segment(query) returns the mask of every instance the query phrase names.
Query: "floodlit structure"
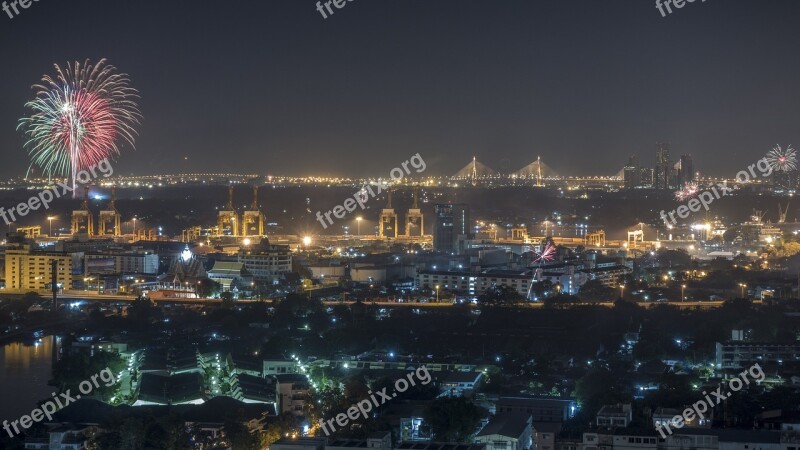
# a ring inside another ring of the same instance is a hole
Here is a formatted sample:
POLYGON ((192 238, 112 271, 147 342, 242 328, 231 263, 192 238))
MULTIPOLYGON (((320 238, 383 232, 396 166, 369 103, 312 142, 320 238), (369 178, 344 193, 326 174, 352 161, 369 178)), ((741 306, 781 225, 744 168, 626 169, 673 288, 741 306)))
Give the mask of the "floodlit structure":
POLYGON ((121 215, 115 206, 116 192, 116 187, 112 187, 111 199, 108 206, 107 210, 100 210, 98 229, 100 236, 121 236, 121 215))
POLYGON ((233 204, 233 186, 231 185, 228 190, 228 200, 225 209, 218 212, 218 222, 219 236, 237 236, 237 227, 238 217, 233 204))
POLYGON ((389 237, 398 238, 398 216, 392 206, 392 192, 388 190, 388 199, 387 206, 382 211, 379 218, 379 238, 385 238, 389 237))
POLYGON ((242 236, 247 237, 257 237, 264 236, 264 216, 259 209, 258 204, 258 187, 253 185, 253 200, 249 210, 244 211, 242 219, 242 236))
POLYGON ((80 209, 72 212, 71 231, 73 235, 82 234, 86 234, 90 236, 94 235, 93 218, 92 214, 89 208, 88 201, 89 186, 84 186, 84 197, 80 209))
POLYGON ((424 218, 418 203, 418 190, 416 187, 413 192, 413 206, 408 210, 406 218, 405 236, 409 237, 414 236, 422 237, 424 234, 424 218))

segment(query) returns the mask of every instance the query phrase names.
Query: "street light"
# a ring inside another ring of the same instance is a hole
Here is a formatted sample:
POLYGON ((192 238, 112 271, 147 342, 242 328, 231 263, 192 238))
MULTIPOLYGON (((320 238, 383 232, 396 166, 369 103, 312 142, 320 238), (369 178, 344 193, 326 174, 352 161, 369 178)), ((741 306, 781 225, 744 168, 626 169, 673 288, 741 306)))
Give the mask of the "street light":
POLYGON ((745 298, 744 290, 747 286, 747 285, 743 283, 739 283, 739 285, 741 289, 741 298, 745 298))
POLYGON ((133 234, 135 240, 136 232, 136 224, 137 218, 135 217, 132 219, 133 223, 133 234))
POLYGON ((685 290, 686 286, 687 285, 683 284, 681 286, 681 301, 683 302, 685 299, 684 292, 684 288, 685 290))
POLYGON ((49 223, 49 237, 52 237, 52 222, 55 218, 56 220, 56 216, 48 216, 47 219, 49 223))
POLYGON ((624 299, 624 289, 625 285, 623 284, 621 284, 619 285, 620 289, 620 298, 623 299, 624 299))
POLYGON ((363 219, 360 215, 359 217, 356 218, 357 224, 357 236, 360 236, 360 224, 363 219))
POLYGON ((439 292, 440 286, 438 285, 435 286, 436 292, 436 303, 440 302, 439 301, 439 292))

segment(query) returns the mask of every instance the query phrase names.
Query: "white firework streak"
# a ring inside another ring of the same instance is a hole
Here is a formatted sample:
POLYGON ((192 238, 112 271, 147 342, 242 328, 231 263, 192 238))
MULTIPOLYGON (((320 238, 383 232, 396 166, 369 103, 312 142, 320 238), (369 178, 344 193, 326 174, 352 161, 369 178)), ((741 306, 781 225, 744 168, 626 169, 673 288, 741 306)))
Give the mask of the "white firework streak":
POLYGON ((675 192, 675 196, 676 200, 682 202, 694 197, 699 193, 699 187, 697 183, 689 182, 684 187, 684 188, 675 192))
POLYGON ((533 261, 535 262, 552 261, 555 257, 555 247, 548 243, 542 251, 541 253, 536 252, 538 257, 533 261))
POLYGON ((784 151, 779 144, 768 153, 765 158, 773 171, 780 171, 787 172, 797 169, 797 154, 790 144, 784 151))

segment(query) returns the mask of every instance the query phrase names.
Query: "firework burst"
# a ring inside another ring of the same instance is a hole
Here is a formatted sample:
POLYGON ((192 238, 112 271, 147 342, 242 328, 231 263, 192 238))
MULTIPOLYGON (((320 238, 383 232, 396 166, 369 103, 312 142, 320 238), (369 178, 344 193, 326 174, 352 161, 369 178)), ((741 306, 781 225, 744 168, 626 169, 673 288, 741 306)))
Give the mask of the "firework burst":
POLYGON ((775 171, 779 171, 788 172, 797 169, 797 154, 790 144, 785 150, 778 145, 766 154, 766 159, 770 167, 775 171))
POLYGON ((536 259, 534 259, 534 262, 547 262, 551 261, 555 259, 555 255, 556 249, 551 243, 547 243, 544 248, 541 252, 536 252, 536 259))
POLYGON ((116 68, 102 59, 97 64, 75 62, 62 67, 55 65, 55 78, 45 74, 40 84, 33 85, 37 97, 25 105, 31 114, 21 119, 18 128, 22 130, 28 139, 24 145, 32 159, 29 169, 38 165, 48 177, 69 176, 74 188, 78 172, 87 169, 105 159, 119 154, 122 144, 127 143, 133 148, 137 134, 134 127, 139 124, 141 117, 136 101, 139 92, 129 86, 128 75, 117 73, 116 68))
POLYGON ((683 188, 675 192, 675 197, 677 201, 683 202, 690 199, 695 197, 699 192, 699 187, 697 183, 691 182, 687 182, 683 188))

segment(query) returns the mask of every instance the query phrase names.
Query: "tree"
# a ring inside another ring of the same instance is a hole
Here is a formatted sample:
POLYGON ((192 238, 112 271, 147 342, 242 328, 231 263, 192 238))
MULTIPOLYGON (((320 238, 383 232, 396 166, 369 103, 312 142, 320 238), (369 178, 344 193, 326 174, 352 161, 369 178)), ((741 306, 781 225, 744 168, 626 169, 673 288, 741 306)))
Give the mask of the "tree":
POLYGON ((24 302, 31 304, 41 303, 44 300, 42 296, 37 292, 32 291, 25 293, 21 299, 24 302))
POLYGON ((580 289, 579 296, 583 301, 596 302, 607 301, 614 298, 614 289, 606 286, 599 280, 595 279, 586 282, 580 289))
POLYGON ((222 289, 222 285, 217 282, 207 278, 200 280, 197 286, 197 291, 198 295, 202 298, 207 298, 216 296, 222 289))
MULTIPOLYGON (((73 392, 77 391, 80 383, 91 379, 99 374, 106 376, 109 370, 112 378, 126 367, 125 361, 117 355, 109 352, 97 351, 90 357, 84 353, 65 356, 53 366, 53 379, 52 384, 63 389, 70 388, 73 392)), ((118 380, 114 379, 114 383, 109 382, 110 386, 106 386, 105 380, 98 380, 99 387, 94 388, 92 393, 100 395, 105 400, 109 399, 116 389, 118 380)))
POLYGON ((127 309, 127 317, 135 323, 139 325, 149 325, 151 321, 157 318, 159 311, 155 304, 151 300, 144 297, 139 297, 130 304, 127 309))
POLYGON ((787 242, 778 249, 774 254, 778 257, 790 257, 796 254, 800 253, 800 243, 792 242, 787 242))
POLYGON ((478 299, 478 303, 483 306, 513 306, 518 305, 524 302, 525 298, 514 289, 507 286, 502 285, 500 286, 493 286, 486 290, 478 299))
POLYGON ((221 305, 223 309, 233 309, 234 304, 234 300, 233 295, 230 291, 226 291, 226 292, 221 293, 220 297, 221 299, 221 305))
POLYGON ((224 424, 224 429, 226 438, 230 446, 231 450, 260 450, 260 441, 258 436, 250 432, 247 427, 237 420, 227 420, 224 424))
POLYGON ((424 412, 424 423, 430 430, 435 440, 443 442, 471 442, 474 434, 476 432, 482 416, 480 409, 468 400, 462 397, 446 397, 434 400, 424 412))

